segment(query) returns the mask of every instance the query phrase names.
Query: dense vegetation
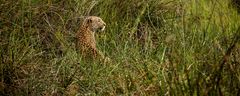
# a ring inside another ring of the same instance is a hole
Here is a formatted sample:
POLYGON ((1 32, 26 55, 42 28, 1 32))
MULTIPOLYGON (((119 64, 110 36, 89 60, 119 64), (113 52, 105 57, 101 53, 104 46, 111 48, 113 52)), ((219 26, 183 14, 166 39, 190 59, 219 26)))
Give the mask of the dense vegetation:
POLYGON ((240 17, 230 0, 0 0, 0 95, 30 95, 34 96, 39 95, 106 95, 187 95, 224 95, 228 96, 233 95, 240 96, 240 45, 239 41, 240 35, 240 17), (105 33, 97 33, 96 38, 98 43, 97 47, 107 56, 113 61, 109 63, 93 62, 82 62, 81 56, 75 49, 75 35, 83 16, 93 15, 101 17, 107 24, 105 33))

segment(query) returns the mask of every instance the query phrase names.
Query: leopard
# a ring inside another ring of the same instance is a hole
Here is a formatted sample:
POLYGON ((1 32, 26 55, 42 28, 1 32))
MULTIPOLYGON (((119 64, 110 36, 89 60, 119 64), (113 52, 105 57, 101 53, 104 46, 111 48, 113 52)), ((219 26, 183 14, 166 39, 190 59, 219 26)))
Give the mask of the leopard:
POLYGON ((109 61, 111 59, 107 57, 96 47, 96 43, 95 34, 97 32, 103 32, 105 30, 106 24, 103 20, 102 18, 95 16, 87 16, 82 22, 78 31, 76 34, 77 42, 76 42, 77 47, 82 55, 84 59, 89 58, 95 60, 97 59, 109 61))

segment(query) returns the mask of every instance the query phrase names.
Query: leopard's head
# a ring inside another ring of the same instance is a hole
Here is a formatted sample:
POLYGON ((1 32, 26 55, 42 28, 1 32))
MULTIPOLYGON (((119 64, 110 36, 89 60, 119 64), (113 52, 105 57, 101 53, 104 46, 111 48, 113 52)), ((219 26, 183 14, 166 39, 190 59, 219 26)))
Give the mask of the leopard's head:
POLYGON ((105 29, 106 24, 100 17, 94 16, 90 16, 86 17, 86 19, 84 21, 84 22, 88 27, 90 30, 94 32, 99 31, 104 31, 105 29))

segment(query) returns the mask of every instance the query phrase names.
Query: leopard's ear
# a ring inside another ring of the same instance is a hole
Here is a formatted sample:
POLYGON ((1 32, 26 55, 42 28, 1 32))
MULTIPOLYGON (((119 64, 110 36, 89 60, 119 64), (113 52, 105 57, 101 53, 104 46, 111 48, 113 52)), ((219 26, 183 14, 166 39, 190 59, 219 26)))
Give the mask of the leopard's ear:
POLYGON ((90 18, 88 18, 87 21, 88 24, 92 23, 92 19, 90 18))

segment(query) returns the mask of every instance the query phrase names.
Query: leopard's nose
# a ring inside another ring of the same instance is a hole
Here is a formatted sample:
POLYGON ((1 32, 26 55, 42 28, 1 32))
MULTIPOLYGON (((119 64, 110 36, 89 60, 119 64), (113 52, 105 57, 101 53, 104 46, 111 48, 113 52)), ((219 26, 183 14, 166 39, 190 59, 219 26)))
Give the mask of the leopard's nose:
POLYGON ((103 23, 104 26, 106 26, 106 23, 103 23))

